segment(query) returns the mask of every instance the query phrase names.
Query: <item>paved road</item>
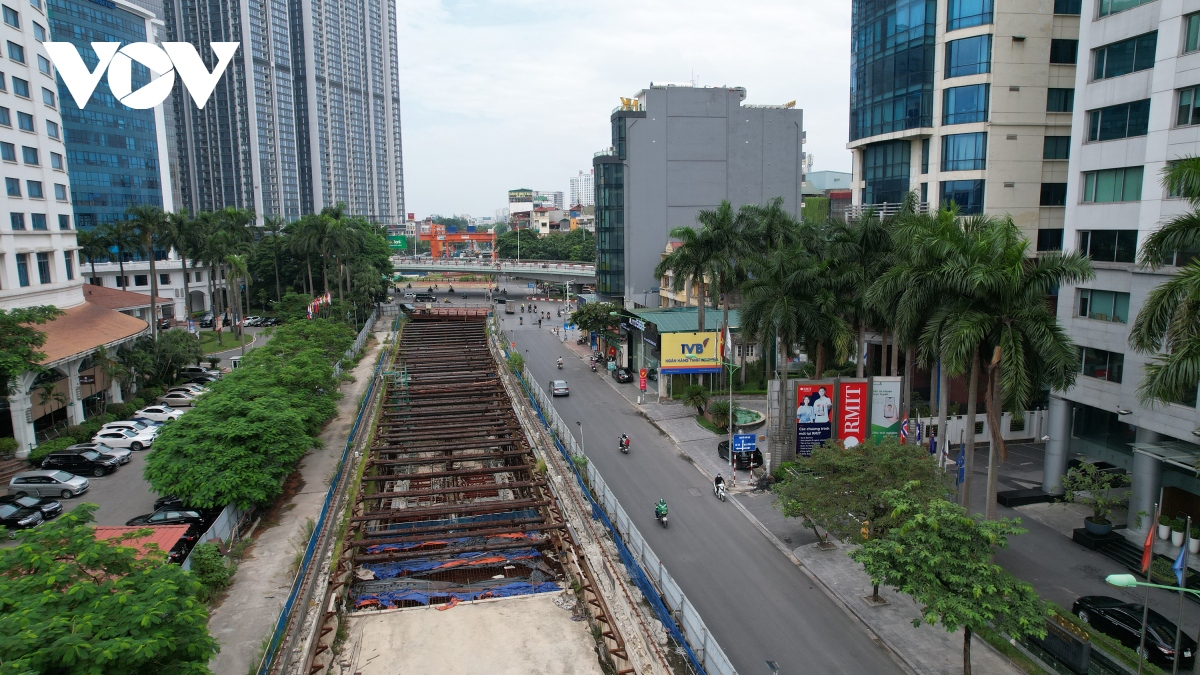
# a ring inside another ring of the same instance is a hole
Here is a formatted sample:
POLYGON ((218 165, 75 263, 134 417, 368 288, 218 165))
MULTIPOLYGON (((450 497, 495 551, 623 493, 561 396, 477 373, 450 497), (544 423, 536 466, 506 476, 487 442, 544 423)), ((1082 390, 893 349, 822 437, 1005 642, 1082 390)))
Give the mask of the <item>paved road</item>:
MULTIPOLYGON (((888 653, 784 556, 732 505, 713 499, 708 480, 676 452, 673 445, 610 386, 574 355, 546 328, 516 325, 519 314, 505 316, 504 329, 514 330, 517 343, 540 387, 552 379, 567 379, 572 395, 556 400, 556 410, 569 425, 582 420, 585 451, 694 605, 741 675, 769 672, 766 660, 778 662, 781 673, 903 673, 888 653), (652 506, 660 496, 669 502, 671 517, 669 530, 659 527, 652 517, 652 506), (615 441, 622 431, 632 437, 631 453, 620 455, 615 441), (564 371, 554 368, 557 356, 564 357, 564 371)), ((544 309, 555 310, 557 303, 544 303, 544 309)), ((509 287, 510 301, 516 289, 509 287)))

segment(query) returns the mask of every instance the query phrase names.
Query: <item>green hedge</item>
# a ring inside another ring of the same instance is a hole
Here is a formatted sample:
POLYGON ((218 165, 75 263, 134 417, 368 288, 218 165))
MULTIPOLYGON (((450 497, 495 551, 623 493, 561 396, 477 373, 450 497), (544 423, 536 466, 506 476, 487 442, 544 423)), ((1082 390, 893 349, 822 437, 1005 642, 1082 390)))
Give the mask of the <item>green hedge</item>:
POLYGON ((28 460, 32 466, 39 469, 43 459, 50 453, 56 451, 64 449, 78 442, 75 438, 68 436, 63 436, 52 440, 41 443, 31 451, 28 460))

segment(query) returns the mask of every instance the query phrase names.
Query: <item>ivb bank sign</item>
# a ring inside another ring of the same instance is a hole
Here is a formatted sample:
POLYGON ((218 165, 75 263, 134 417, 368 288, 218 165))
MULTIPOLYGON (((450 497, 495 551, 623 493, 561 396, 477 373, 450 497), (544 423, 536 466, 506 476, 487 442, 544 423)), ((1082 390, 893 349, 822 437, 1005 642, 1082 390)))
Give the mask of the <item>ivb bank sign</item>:
POLYGON ((217 58, 215 69, 209 70, 192 44, 180 42, 165 42, 158 45, 145 43, 91 42, 98 61, 96 67, 90 71, 74 45, 67 42, 44 42, 44 46, 63 81, 80 108, 85 107, 100 80, 107 71, 109 88, 121 103, 132 109, 149 109, 160 103, 171 93, 177 73, 198 108, 203 108, 239 46, 239 42, 213 42, 210 47, 217 58), (156 77, 136 91, 132 90, 132 65, 135 61, 147 67, 156 77))

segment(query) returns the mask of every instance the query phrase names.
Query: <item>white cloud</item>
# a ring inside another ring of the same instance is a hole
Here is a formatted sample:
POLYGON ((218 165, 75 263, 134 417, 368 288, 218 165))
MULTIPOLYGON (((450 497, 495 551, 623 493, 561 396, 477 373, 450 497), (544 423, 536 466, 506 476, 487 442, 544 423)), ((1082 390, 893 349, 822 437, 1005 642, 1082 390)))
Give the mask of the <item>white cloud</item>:
POLYGON ((516 0, 502 3, 479 0, 406 0, 399 5, 400 76, 407 210, 423 216, 431 213, 489 215, 505 203, 508 188, 568 191, 568 179, 581 169, 590 170, 593 153, 610 145, 609 115, 622 96, 631 96, 655 80, 746 87, 750 104, 781 104, 794 99, 805 112, 806 150, 815 155, 817 169, 848 170, 849 27, 851 3, 840 0, 745 0, 739 3, 722 0, 611 2, 516 0))

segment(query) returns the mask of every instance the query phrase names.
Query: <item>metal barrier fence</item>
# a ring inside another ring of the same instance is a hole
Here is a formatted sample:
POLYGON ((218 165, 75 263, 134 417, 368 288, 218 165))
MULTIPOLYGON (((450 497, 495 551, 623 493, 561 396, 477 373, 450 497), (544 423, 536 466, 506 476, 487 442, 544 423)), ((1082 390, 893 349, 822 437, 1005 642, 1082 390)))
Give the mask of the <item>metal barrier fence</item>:
POLYGON ((358 334, 354 343, 345 353, 343 357, 334 366, 334 378, 340 377, 342 370, 342 362, 353 358, 361 349, 366 340, 369 335, 378 316, 378 312, 374 309, 371 314, 358 334))
POLYGON ((624 564, 669 633, 683 645, 694 668, 700 672, 718 675, 736 675, 735 669, 715 639, 711 635, 699 614, 633 523, 592 462, 586 463, 586 483, 573 458, 586 456, 571 432, 526 367, 519 378, 543 421, 554 434, 558 447, 573 467, 584 493, 592 504, 594 518, 601 520, 610 531, 624 564), (594 499, 588 489, 589 484, 598 499, 594 499))
MULTIPOLYGON (((389 355, 389 351, 385 348, 381 353, 370 382, 360 404, 356 418, 348 436, 346 444, 328 489, 312 534, 305 549, 303 558, 286 600, 281 610, 262 661, 256 671, 260 675, 266 675, 270 670, 302 585, 312 563, 317 544, 330 513, 330 507, 335 501, 336 492, 340 484, 342 473, 346 468, 350 453, 369 403, 380 372, 389 355)), ((351 356, 360 349, 376 317, 373 312, 355 343, 353 350, 346 353, 351 356)))
MULTIPOLYGON (((198 544, 208 542, 214 539, 219 539, 226 542, 230 541, 246 511, 240 510, 233 504, 229 504, 224 508, 210 527, 198 540, 198 544)), ((190 570, 193 550, 185 559, 181 567, 185 570, 190 570)))

